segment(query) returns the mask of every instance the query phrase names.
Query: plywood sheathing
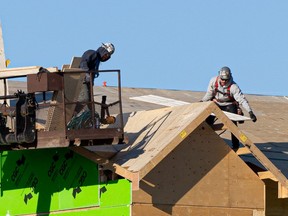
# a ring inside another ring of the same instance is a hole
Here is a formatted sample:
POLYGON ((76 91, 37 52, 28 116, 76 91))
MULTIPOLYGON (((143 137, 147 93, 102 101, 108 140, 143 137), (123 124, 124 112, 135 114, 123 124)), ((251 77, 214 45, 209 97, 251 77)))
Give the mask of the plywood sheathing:
POLYGON ((282 192, 278 194, 279 198, 287 198, 288 196, 287 192, 288 186, 288 181, 285 175, 272 163, 270 159, 268 159, 258 147, 235 125, 226 117, 220 109, 213 109, 215 114, 222 123, 240 140, 245 146, 262 165, 276 177, 279 182, 281 186, 281 190, 278 192, 282 192))
POLYGON ((129 179, 135 184, 134 189, 137 189, 138 182, 148 173, 192 132, 213 112, 217 117, 246 147, 263 165, 268 170, 274 175, 283 186, 287 188, 287 179, 255 145, 252 142, 238 127, 234 125, 226 115, 212 102, 207 102, 203 103, 193 103, 189 105, 180 106, 147 111, 132 112, 125 126, 125 132, 129 138, 131 145, 126 149, 120 152, 110 161, 110 165, 113 166, 116 173, 129 179))
MULTIPOLYGON (((140 181, 140 190, 133 192, 133 216, 135 206, 141 205, 143 211, 146 215, 150 215, 149 210, 156 212, 153 208, 162 209, 163 213, 159 215, 181 215, 181 209, 187 212, 195 212, 195 215, 201 215, 200 212, 209 207, 211 215, 217 212, 236 212, 241 210, 244 215, 252 215, 252 211, 264 212, 265 189, 264 184, 258 177, 230 148, 206 123, 202 123, 188 136, 167 156, 152 170, 140 181), (151 203, 152 206, 146 205, 151 203), (148 206, 149 211, 145 208, 148 206)), ((145 215, 143 214, 134 214, 137 215, 145 215)))

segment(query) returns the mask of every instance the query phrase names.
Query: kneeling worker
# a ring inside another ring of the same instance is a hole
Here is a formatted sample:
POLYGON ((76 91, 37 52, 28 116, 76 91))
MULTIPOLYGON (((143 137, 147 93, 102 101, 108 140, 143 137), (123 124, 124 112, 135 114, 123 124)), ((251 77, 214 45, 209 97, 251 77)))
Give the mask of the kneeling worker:
MULTIPOLYGON (((230 68, 225 66, 220 69, 219 75, 212 78, 209 83, 207 91, 201 101, 214 101, 221 110, 237 114, 242 114, 239 105, 241 105, 249 114, 253 122, 258 121, 252 110, 247 100, 238 85, 233 80, 232 74, 230 68), (239 109, 240 109, 240 113, 239 113, 239 109)), ((239 147, 239 140, 231 132, 232 147, 235 152, 239 147)), ((215 116, 209 116, 206 123, 213 124, 215 116)), ((234 124, 237 125, 237 122, 233 121, 234 124)))

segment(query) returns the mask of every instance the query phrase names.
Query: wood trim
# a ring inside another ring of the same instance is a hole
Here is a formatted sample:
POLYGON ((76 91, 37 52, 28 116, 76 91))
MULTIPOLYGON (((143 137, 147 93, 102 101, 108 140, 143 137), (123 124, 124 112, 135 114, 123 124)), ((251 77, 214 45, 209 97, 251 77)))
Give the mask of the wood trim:
POLYGON ((276 177, 269 171, 262 171, 257 173, 260 179, 270 179, 274 181, 278 181, 276 177))

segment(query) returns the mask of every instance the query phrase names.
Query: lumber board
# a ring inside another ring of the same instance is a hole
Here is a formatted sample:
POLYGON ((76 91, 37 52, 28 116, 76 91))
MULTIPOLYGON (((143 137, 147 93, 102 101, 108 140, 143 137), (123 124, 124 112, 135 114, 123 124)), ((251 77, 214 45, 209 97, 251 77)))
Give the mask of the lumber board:
POLYGON ((269 171, 262 171, 257 173, 260 179, 270 179, 274 181, 277 181, 277 178, 269 171))
MULTIPOLYGON (((163 97, 155 95, 141 95, 143 96, 134 97, 130 97, 130 99, 135 100, 141 101, 143 102, 152 103, 164 106, 171 107, 185 105, 190 104, 190 103, 183 101, 173 99, 165 97, 163 97)), ((224 111, 223 111, 228 118, 233 121, 243 121, 252 120, 248 117, 244 116, 228 112, 224 111)), ((216 116, 214 115, 216 114, 212 113, 210 114, 216 116)))
MULTIPOLYGON (((25 76, 29 74, 36 74, 38 73, 41 66, 28 66, 26 67, 8 68, 0 69, 0 79, 8 78, 19 77, 25 76)), ((58 68, 56 67, 47 67, 49 68, 44 68, 46 69, 50 72, 58 72, 58 68)))
POLYGON ((245 147, 242 147, 240 148, 235 152, 239 155, 244 155, 251 154, 251 152, 249 151, 250 150, 245 147))
POLYGON ((249 120, 247 121, 252 120, 248 117, 244 116, 228 112, 224 111, 223 112, 230 120, 235 121, 245 121, 249 120))
POLYGON ((85 157, 92 161, 102 165, 108 162, 108 158, 109 159, 116 155, 118 152, 127 147, 127 145, 123 144, 121 145, 105 145, 85 146, 79 146, 70 147, 72 150, 85 157))

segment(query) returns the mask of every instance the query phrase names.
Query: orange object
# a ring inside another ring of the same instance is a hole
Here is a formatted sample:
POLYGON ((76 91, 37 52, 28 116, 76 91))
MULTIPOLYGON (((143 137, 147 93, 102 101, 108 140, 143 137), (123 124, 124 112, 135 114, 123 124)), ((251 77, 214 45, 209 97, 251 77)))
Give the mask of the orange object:
POLYGON ((103 87, 107 87, 107 82, 105 80, 103 83, 103 87))

